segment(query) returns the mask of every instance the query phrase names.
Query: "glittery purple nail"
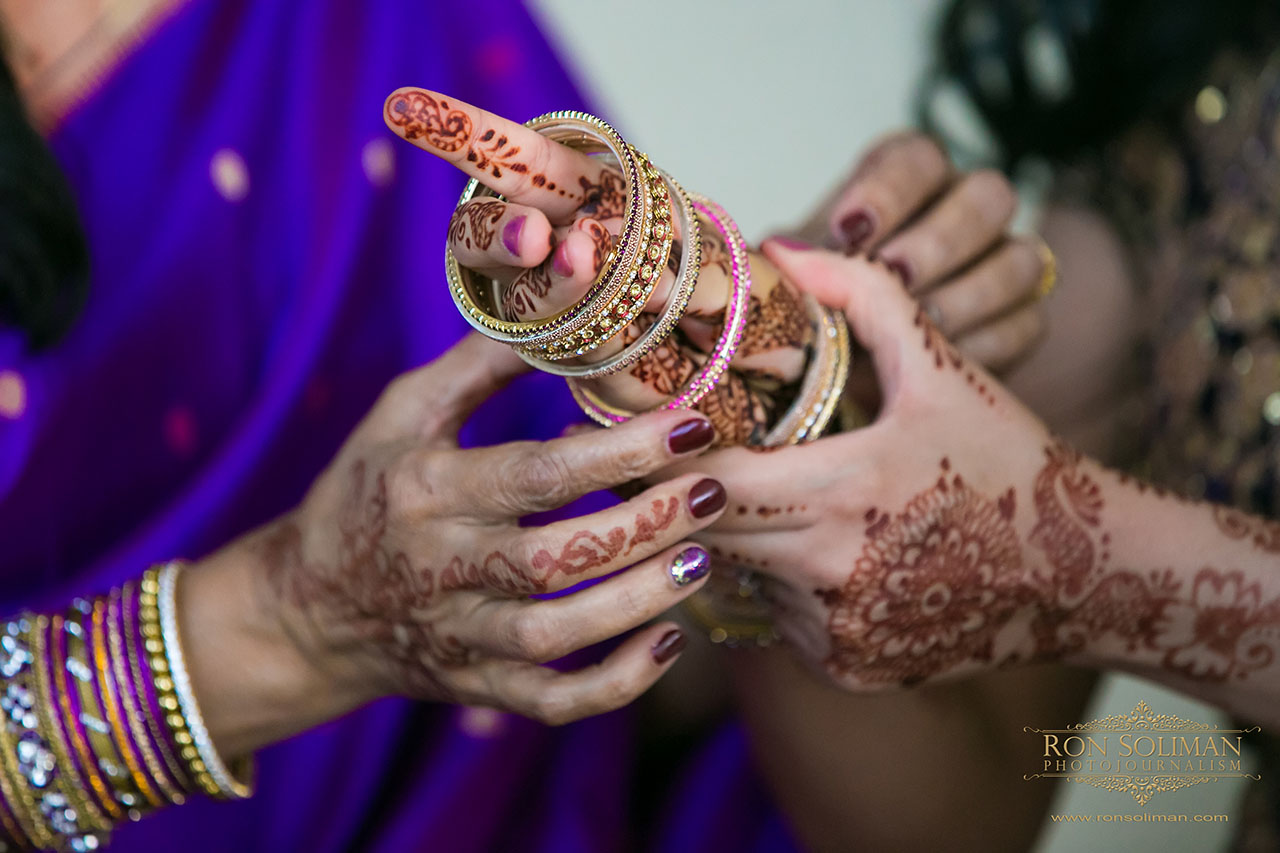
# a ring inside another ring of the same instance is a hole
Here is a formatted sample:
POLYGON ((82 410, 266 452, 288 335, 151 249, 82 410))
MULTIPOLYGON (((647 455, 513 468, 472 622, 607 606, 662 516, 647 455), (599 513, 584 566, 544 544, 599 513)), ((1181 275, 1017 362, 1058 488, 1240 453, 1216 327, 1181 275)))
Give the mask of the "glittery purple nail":
POLYGON ((678 554, 673 561, 669 570, 671 576, 677 586, 685 586, 705 576, 711 568, 711 561, 708 553, 700 547, 691 546, 678 554))

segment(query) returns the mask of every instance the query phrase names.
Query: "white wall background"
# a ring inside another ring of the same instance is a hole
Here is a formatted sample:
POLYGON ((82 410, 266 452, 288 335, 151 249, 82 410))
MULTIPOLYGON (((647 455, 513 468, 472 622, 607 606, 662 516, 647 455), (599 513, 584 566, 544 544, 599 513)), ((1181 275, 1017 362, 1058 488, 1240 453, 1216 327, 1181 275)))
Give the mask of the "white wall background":
MULTIPOLYGON (((688 186, 719 200, 735 217, 750 240, 760 240, 775 228, 799 221, 823 196, 873 138, 911 122, 918 79, 925 69, 937 0, 632 0, 530 0, 533 9, 611 122, 688 186)), ((1043 853, 1075 851, 1157 851, 1171 853, 1222 850, 1233 824, 1051 826, 1037 849, 1043 853)), ((1104 685, 1086 719, 1129 711, 1143 698, 1157 711, 1199 720, 1215 718, 1208 708, 1135 680, 1116 678, 1104 685)), ((1162 796, 1145 809, 1149 812, 1234 815, 1239 785, 1218 782, 1162 796)), ((1140 812, 1132 798, 1075 784, 1063 786, 1053 812, 1080 814, 1140 812)))

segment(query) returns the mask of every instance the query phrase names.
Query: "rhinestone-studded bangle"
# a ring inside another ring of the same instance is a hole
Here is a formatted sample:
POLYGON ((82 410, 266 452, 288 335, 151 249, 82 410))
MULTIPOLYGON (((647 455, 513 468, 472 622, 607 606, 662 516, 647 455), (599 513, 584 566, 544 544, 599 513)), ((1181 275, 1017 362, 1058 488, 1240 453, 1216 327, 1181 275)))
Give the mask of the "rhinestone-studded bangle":
POLYGON ((160 572, 158 579, 158 607, 161 633, 170 674, 167 684, 162 686, 157 678, 157 690, 163 695, 168 687, 177 699, 195 750, 195 757, 189 757, 188 747, 184 747, 181 752, 190 769, 207 791, 222 798, 247 798, 253 794, 250 782, 235 778, 218 753, 206 728, 189 678, 178 630, 176 607, 176 585, 184 564, 170 561, 160 572))
POLYGON ((812 354, 795 401, 776 423, 762 442, 767 446, 792 445, 814 440, 822 435, 830 423, 838 407, 848 376, 852 357, 848 326, 841 313, 820 305, 812 295, 807 295, 804 302, 816 327, 812 354))

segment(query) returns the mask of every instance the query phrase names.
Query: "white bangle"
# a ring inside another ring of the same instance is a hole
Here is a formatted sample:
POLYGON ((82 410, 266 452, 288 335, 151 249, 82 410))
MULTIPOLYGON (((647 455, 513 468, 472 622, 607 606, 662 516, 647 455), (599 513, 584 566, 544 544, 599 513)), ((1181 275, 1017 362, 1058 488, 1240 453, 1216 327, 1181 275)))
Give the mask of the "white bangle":
POLYGON ((159 592, 157 604, 163 643, 172 681, 182 714, 186 721, 199 757, 223 797, 241 799, 249 797, 252 792, 251 786, 236 780, 218 754, 205 725, 193 692, 179 637, 176 610, 176 589, 178 576, 184 566, 181 562, 168 562, 161 570, 158 579, 159 592))

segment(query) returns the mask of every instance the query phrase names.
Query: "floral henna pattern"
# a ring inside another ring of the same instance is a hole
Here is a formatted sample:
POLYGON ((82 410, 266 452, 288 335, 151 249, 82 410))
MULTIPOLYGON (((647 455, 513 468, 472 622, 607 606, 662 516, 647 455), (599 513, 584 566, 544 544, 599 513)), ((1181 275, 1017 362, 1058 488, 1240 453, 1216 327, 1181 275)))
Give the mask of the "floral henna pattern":
POLYGON ((548 263, 522 271, 503 291, 500 309, 502 318, 508 320, 518 320, 535 315, 542 305, 542 300, 549 294, 552 285, 548 263))
POLYGON ((470 203, 456 209, 450 223, 447 238, 450 245, 462 245, 469 249, 484 251, 490 247, 497 233, 496 226, 506 211, 506 203, 494 200, 483 200, 470 203))
POLYGON ((992 661, 995 637, 1017 610, 1031 602, 1030 591, 1023 581, 1021 548, 1012 521, 1016 499, 1012 489, 993 501, 969 487, 944 458, 940 476, 934 485, 912 499, 901 514, 892 516, 872 510, 867 514, 867 542, 844 589, 819 592, 831 608, 829 627, 833 644, 827 664, 834 673, 866 683, 916 683, 968 661, 992 661))
POLYGON ((520 152, 520 147, 510 143, 506 135, 497 135, 495 130, 490 129, 480 136, 476 144, 469 147, 466 156, 467 161, 472 163, 474 167, 482 171, 487 170, 496 178, 502 178, 504 168, 516 173, 526 173, 528 169, 525 164, 514 159, 520 152))
POLYGON ((772 419, 773 399, 756 391, 740 376, 731 371, 694 407, 708 418, 716 432, 715 446, 753 446, 763 442, 772 419))
MULTIPOLYGON (((1241 572, 1204 566, 1188 584, 1168 569, 1136 570, 1110 567, 1110 536, 1102 526, 1106 504, 1097 481, 1084 468, 1081 454, 1059 441, 1045 450, 1046 462, 1034 480, 1032 502, 1035 515, 1028 541, 1031 550, 1025 552, 1015 533, 1016 493, 1012 488, 993 500, 966 485, 943 460, 940 480, 910 500, 902 513, 893 516, 874 509, 866 513, 866 544, 843 588, 816 591, 829 609, 830 652, 826 662, 833 676, 863 684, 915 683, 974 662, 1002 665, 1034 660, 1056 660, 1098 642, 1117 642, 1130 652, 1147 652, 1156 664, 1193 680, 1212 681, 1240 680, 1275 662, 1280 638, 1280 596, 1266 600, 1258 582, 1249 582, 1241 572), (1028 614, 1029 630, 1023 640, 1000 633, 1020 613, 1028 614)), ((1268 524, 1221 509, 1217 522, 1230 539, 1249 539, 1263 549, 1271 543, 1268 524)))
POLYGON ((445 152, 454 152, 467 145, 472 133, 472 121, 464 111, 451 109, 447 101, 443 99, 438 100, 423 92, 409 92, 398 97, 387 106, 387 115, 390 123, 404 129, 405 138, 410 140, 422 138, 434 147, 445 152))

